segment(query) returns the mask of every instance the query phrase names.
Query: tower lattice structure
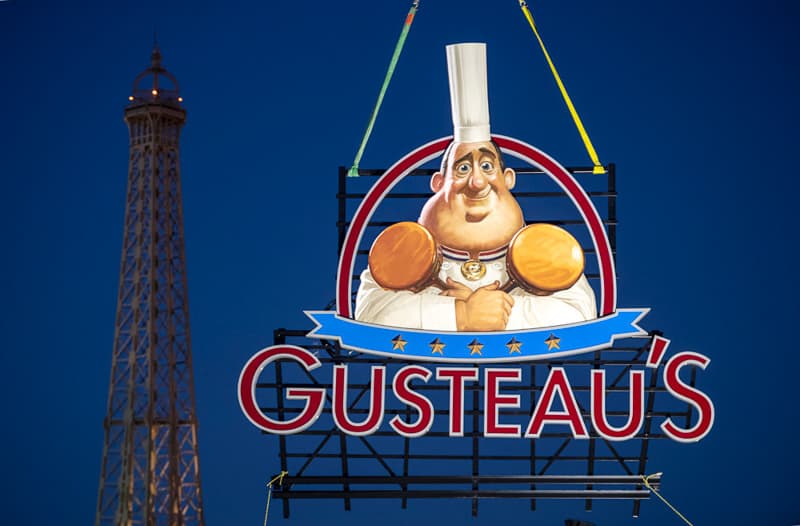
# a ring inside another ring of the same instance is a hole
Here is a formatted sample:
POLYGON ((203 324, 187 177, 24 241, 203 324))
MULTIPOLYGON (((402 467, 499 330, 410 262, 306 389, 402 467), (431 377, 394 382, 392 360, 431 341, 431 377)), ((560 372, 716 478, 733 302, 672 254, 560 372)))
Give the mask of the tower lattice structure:
POLYGON ((125 114, 130 136, 130 148, 124 232, 107 415, 104 421, 105 438, 95 525, 129 526, 134 525, 204 525, 198 454, 197 425, 193 379, 180 181, 179 138, 186 117, 176 78, 162 67, 158 46, 153 49, 151 66, 136 77, 125 114))

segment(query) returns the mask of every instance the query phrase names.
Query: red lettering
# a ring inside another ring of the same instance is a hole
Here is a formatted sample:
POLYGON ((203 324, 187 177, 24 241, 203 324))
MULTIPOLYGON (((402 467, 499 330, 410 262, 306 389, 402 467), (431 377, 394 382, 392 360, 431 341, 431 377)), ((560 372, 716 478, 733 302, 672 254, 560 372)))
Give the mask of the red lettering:
POLYGON ((575 438, 588 438, 588 433, 580 413, 578 405, 566 376, 565 370, 561 367, 553 367, 546 381, 539 401, 536 406, 525 435, 526 438, 537 438, 541 435, 543 424, 548 423, 565 423, 569 425, 575 438), (560 396, 564 411, 550 411, 556 392, 560 396))
POLYGON ((635 437, 644 420, 644 371, 630 371, 629 376, 630 393, 629 398, 629 416, 627 422, 621 427, 614 427, 609 424, 607 418, 605 404, 606 395, 605 370, 592 370, 591 383, 591 419, 593 427, 601 437, 614 441, 623 441, 635 437))
POLYGON ((661 424, 661 429, 672 439, 681 442, 695 442, 700 440, 710 432, 714 421, 714 405, 708 396, 702 392, 682 382, 679 377, 680 370, 687 365, 695 365, 704 370, 711 360, 705 356, 692 352, 682 352, 673 356, 667 363, 664 370, 664 384, 668 391, 677 398, 692 405, 698 412, 698 419, 696 424, 688 429, 682 428, 674 424, 670 418, 661 424))
MULTIPOLYGON (((323 387, 286 387, 284 399, 301 401, 301 409, 291 409, 293 418, 284 419, 284 414, 267 416, 256 400, 256 384, 265 367, 278 360, 295 362, 306 371, 314 371, 322 362, 306 349, 290 345, 279 345, 260 350, 246 363, 240 375, 237 391, 240 405, 247 419, 257 427, 269 433, 281 435, 303 432, 318 420, 324 408, 326 392, 323 387)), ((629 405, 626 421, 610 419, 621 426, 611 425, 606 404, 610 388, 606 386, 606 370, 590 370, 588 419, 599 437, 613 441, 634 439, 641 430, 645 417, 645 370, 630 370, 627 391, 629 405)), ((670 358, 664 366, 663 379, 666 390, 679 400, 687 403, 697 411, 696 423, 691 427, 681 427, 675 418, 666 418, 660 427, 666 435, 679 442, 697 442, 711 431, 715 416, 714 404, 706 394, 681 380, 680 375, 685 365, 706 369, 711 359, 693 352, 682 352, 670 358)), ((348 435, 361 436, 373 434, 381 427, 386 413, 386 366, 372 366, 367 395, 357 411, 367 416, 355 422, 348 416, 355 408, 348 406, 348 365, 335 365, 333 369, 331 413, 335 426, 348 435)), ((564 367, 552 367, 538 399, 532 402, 532 414, 524 433, 525 438, 541 438, 545 424, 567 424, 575 438, 589 438, 586 422, 574 394, 564 367)), ((436 413, 432 400, 411 383, 428 383, 434 376, 433 369, 411 364, 399 369, 390 383, 397 400, 408 407, 408 411, 393 415, 387 425, 399 435, 410 438, 424 436, 432 428, 436 413)), ((501 412, 521 408, 521 395, 503 392, 503 384, 522 381, 522 370, 518 368, 486 368, 483 373, 483 437, 521 437, 521 425, 500 421, 501 412)), ((466 381, 479 382, 480 369, 476 367, 443 367, 435 369, 435 379, 449 383, 449 437, 464 437, 466 381)), ((664 353, 668 339, 658 338, 647 366, 656 368, 664 353)))
POLYGON ((356 423, 349 419, 347 412, 347 397, 348 383, 347 379, 348 371, 347 365, 335 365, 334 369, 333 388, 333 419, 337 426, 345 433, 356 436, 362 436, 372 434, 379 428, 384 416, 384 396, 385 366, 373 366, 371 371, 370 399, 368 416, 360 423, 356 423))
POLYGON ((240 405, 246 417, 256 426, 265 431, 276 434, 289 434, 301 432, 310 426, 318 419, 324 404, 325 389, 319 388, 289 388, 286 392, 286 399, 297 399, 306 401, 306 405, 297 417, 286 421, 276 421, 266 416, 259 408, 255 395, 255 389, 258 378, 263 369, 272 362, 281 359, 290 359, 299 363, 310 372, 322 364, 314 355, 305 349, 296 346, 284 345, 270 347, 262 350, 255 354, 247 363, 241 373, 237 389, 240 405))
POLYGON ((478 369, 474 368, 466 368, 448 367, 446 368, 437 368, 436 375, 436 380, 449 380, 450 384, 450 404, 449 409, 450 415, 449 432, 449 436, 456 436, 460 437, 464 435, 463 429, 464 409, 464 385, 466 380, 478 381, 478 369))
POLYGON ((485 370, 484 431, 484 437, 520 437, 520 426, 515 424, 502 425, 498 423, 498 409, 502 407, 513 407, 518 408, 520 404, 520 395, 499 395, 500 384, 504 381, 521 381, 521 370, 517 368, 506 369, 488 368, 485 370))
POLYGON ((432 403, 428 398, 410 389, 409 382, 415 377, 427 382, 432 375, 431 371, 421 366, 409 365, 399 370, 396 374, 393 381, 393 388, 395 395, 400 401, 413 407, 420 415, 414 423, 407 423, 397 414, 390 422, 390 426, 399 434, 406 437, 417 437, 426 434, 433 424, 434 410, 432 403))

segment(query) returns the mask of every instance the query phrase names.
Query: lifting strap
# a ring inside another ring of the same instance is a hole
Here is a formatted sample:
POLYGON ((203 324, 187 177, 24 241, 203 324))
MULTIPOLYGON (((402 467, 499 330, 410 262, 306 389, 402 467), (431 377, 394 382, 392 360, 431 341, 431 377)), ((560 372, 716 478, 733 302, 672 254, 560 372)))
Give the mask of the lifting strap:
POLYGON ((653 487, 649 484, 649 479, 656 475, 651 475, 647 476, 641 475, 644 485, 652 492, 661 500, 679 517, 689 526, 693 526, 691 522, 683 515, 671 504, 653 487))
POLYGON ((352 165, 348 172, 348 177, 358 177, 358 170, 360 161, 370 136, 385 94, 394 71, 403 47, 415 15, 419 5, 419 0, 414 0, 412 5, 407 15, 399 38, 397 42, 375 106, 372 113, 363 138, 352 165))
POLYGON ((606 171, 600 162, 597 154, 574 106, 558 73, 552 60, 539 33, 531 13, 525 0, 519 0, 519 4, 537 39, 567 106, 580 135, 589 156, 594 166, 593 169, 593 174, 604 174, 606 171))
POLYGON ((288 475, 288 471, 281 471, 279 475, 275 476, 272 480, 269 481, 267 485, 268 491, 268 496, 266 505, 264 522, 264 526, 267 526, 267 522, 268 516, 271 500, 272 488, 273 484, 277 481, 278 485, 282 485, 284 476, 288 475))

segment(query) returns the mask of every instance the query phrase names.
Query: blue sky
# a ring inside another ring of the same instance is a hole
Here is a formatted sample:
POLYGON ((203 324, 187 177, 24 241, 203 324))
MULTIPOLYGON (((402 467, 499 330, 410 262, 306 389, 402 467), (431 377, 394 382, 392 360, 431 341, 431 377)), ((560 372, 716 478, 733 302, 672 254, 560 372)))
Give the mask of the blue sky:
MULTIPOLYGON (((5 378, 0 387, 5 423, 0 438, 5 524, 84 524, 94 520, 117 290, 127 165, 127 130, 121 117, 134 76, 148 66, 155 25, 165 66, 178 77, 189 116, 182 139, 183 194, 203 485, 208 524, 252 524, 263 520, 264 482, 278 467, 273 445, 243 418, 234 388, 242 365, 252 353, 270 343, 273 327, 308 327, 301 310, 322 307, 333 297, 336 260, 336 170, 352 160, 410 2, 60 2, 0 1, 0 116, 0 166, 4 257, 0 262, 4 308, 0 323, 5 378)), ((664 493, 696 524, 800 524, 800 507, 789 491, 798 471, 795 379, 800 360, 790 338, 798 313, 798 276, 795 266, 798 116, 798 4, 794 2, 569 2, 530 2, 538 24, 602 160, 618 164, 620 306, 652 306, 646 327, 662 329, 678 350, 695 349, 713 359, 699 381, 716 403, 717 420, 711 435, 697 445, 656 444, 649 466, 665 471, 664 493)), ((587 164, 586 154, 517 2, 423 1, 361 166, 387 166, 416 146, 451 133, 444 44, 461 41, 487 41, 493 131, 532 143, 566 165, 587 164)), ((556 504, 531 514, 523 507, 489 503, 474 521, 465 503, 415 503, 402 513, 396 503, 359 503, 346 515, 338 502, 295 507, 292 524, 316 524, 322 517, 353 524, 374 523, 376 510, 390 510, 383 522, 397 524, 445 519, 478 523, 555 524, 569 513, 606 524, 680 524, 662 504, 651 499, 634 522, 628 505, 605 504, 586 517, 579 502, 556 504)))

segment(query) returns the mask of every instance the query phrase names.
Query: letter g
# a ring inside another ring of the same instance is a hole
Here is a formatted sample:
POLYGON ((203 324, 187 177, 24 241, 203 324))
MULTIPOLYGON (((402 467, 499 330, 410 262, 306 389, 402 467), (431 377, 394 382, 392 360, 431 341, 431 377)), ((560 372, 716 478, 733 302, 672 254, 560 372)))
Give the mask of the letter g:
POLYGON ((322 365, 319 359, 307 350, 299 347, 288 345, 267 347, 253 355, 244 367, 241 373, 238 384, 238 395, 241 408, 247 418, 257 427, 267 432, 275 434, 289 434, 301 432, 313 424, 319 417, 323 408, 325 392, 324 388, 287 388, 285 397, 290 400, 306 400, 306 405, 298 416, 290 420, 280 421, 274 420, 265 415, 258 406, 255 395, 255 388, 260 374, 264 368, 272 362, 281 359, 290 359, 300 363, 308 372, 322 365))

